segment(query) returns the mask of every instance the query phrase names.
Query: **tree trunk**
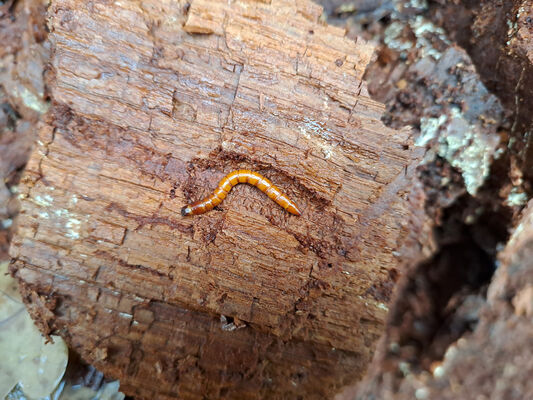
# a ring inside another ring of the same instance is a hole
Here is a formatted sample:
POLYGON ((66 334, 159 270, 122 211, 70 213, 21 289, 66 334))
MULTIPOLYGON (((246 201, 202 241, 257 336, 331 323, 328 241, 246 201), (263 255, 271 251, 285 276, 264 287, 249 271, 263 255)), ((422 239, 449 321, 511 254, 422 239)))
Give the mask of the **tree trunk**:
POLYGON ((408 130, 394 131, 379 122, 384 107, 369 98, 362 75, 374 49, 368 43, 346 39, 343 30, 319 23, 321 8, 305 0, 240 1, 212 0, 125 2, 54 0, 48 8, 53 72, 51 84, 54 105, 39 129, 39 139, 20 186, 21 211, 11 249, 12 271, 18 277, 30 311, 44 333, 59 332, 82 357, 111 377, 120 378, 123 391, 138 398, 323 398, 362 377, 382 329, 399 262, 398 252, 406 237, 409 212, 405 199, 414 162, 408 130), (200 216, 181 217, 180 208, 211 193, 223 175, 240 168, 257 171, 271 180, 302 208, 302 217, 291 216, 250 185, 238 185, 218 208, 200 216))

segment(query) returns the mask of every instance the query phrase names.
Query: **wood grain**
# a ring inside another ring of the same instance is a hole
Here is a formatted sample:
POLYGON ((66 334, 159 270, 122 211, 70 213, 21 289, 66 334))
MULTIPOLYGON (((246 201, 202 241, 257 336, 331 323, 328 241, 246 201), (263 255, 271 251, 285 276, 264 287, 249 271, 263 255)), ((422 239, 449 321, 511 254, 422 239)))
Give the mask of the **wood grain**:
POLYGON ((141 398, 297 398, 323 398, 361 377, 382 328, 399 261, 396 255, 405 238, 409 213, 405 199, 414 162, 409 132, 389 129, 380 122, 383 106, 369 98, 362 76, 374 50, 368 43, 346 39, 343 30, 320 23, 321 7, 304 0, 239 1, 193 0, 189 7, 185 1, 105 1, 53 0, 49 9, 50 38, 53 50, 53 107, 39 129, 39 139, 20 186, 21 211, 11 249, 13 273, 20 279, 32 314, 45 332, 58 331, 84 358, 112 377, 120 378, 125 392, 141 398), (217 210, 192 218, 180 217, 182 205, 209 194, 226 173, 240 169, 252 169, 269 178, 302 208, 302 217, 290 216, 253 188, 240 184, 217 210))

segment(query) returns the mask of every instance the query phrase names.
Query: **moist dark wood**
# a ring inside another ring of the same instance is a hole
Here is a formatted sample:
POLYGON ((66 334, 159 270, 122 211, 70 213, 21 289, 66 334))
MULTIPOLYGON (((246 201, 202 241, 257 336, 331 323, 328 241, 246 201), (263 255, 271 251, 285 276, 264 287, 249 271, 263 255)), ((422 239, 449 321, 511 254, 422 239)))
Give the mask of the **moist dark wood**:
MULTIPOLYGON (((488 289, 488 296, 456 296, 455 302, 460 302, 455 318, 451 318, 448 322, 451 329, 457 323, 473 324, 474 329, 449 346, 444 356, 423 369, 412 367, 406 362, 400 367, 402 360, 419 360, 415 350, 409 356, 405 338, 400 336, 401 332, 411 337, 411 347, 416 348, 416 331, 406 329, 413 320, 409 314, 419 309, 421 320, 427 320, 428 315, 421 317, 427 307, 427 303, 417 302, 414 297, 429 292, 420 287, 416 291, 405 287, 398 290, 407 297, 413 297, 411 301, 418 305, 409 310, 403 327, 399 327, 397 309, 391 312, 395 316, 387 328, 388 332, 380 347, 378 362, 373 363, 371 371, 357 392, 347 393, 342 398, 372 399, 376 398, 391 399, 411 399, 417 397, 447 399, 480 397, 513 399, 517 400, 533 396, 533 385, 531 380, 533 327, 530 320, 533 315, 533 265, 532 261, 533 237, 533 203, 530 202, 528 209, 524 212, 512 236, 498 258, 500 265, 488 289), (401 380, 402 375, 408 375, 408 379, 401 380)), ((472 260, 462 265, 465 269, 477 266, 472 260)), ((438 271, 438 267, 432 259, 434 276, 438 271)), ((440 344, 436 339, 431 348, 436 350, 440 344)), ((448 308, 454 307, 454 301, 450 301, 448 308)), ((425 337, 424 333, 419 330, 419 335, 425 337)))

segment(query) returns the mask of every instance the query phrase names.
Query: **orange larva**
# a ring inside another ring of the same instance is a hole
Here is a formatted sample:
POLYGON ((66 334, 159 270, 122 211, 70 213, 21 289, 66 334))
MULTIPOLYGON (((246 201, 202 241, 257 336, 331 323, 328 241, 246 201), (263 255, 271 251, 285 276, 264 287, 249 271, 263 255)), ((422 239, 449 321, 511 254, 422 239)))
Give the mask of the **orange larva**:
POLYGON ((255 186, 288 212, 295 215, 302 215, 295 203, 293 202, 284 194, 269 180, 258 173, 248 170, 236 170, 225 176, 219 183, 217 188, 214 193, 204 199, 190 204, 182 208, 181 213, 184 216, 201 214, 211 210, 222 202, 233 187, 239 183, 248 183, 255 186))

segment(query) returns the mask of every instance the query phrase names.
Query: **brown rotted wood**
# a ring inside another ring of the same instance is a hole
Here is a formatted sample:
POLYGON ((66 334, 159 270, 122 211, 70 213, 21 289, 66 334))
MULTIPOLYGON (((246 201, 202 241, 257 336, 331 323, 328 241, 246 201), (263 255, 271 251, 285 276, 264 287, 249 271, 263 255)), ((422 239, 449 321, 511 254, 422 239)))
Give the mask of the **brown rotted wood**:
POLYGON ((15 261, 12 269, 22 283, 31 312, 45 331, 57 330, 82 357, 122 383, 122 390, 139 398, 293 398, 325 398, 362 376, 382 328, 399 260, 394 256, 404 241, 409 213, 404 199, 408 189, 411 153, 408 131, 389 130, 380 121, 382 106, 369 98, 362 75, 374 49, 367 43, 346 39, 342 30, 319 23, 321 8, 306 0, 239 1, 213 0, 124 2, 53 0, 49 9, 54 77, 52 84, 54 106, 39 130, 39 140, 20 187, 22 209, 11 251, 15 261), (238 185, 219 207, 202 215, 181 217, 180 208, 213 192, 221 178, 235 169, 251 169, 266 177, 299 206, 302 216, 290 215, 250 185, 238 185))

